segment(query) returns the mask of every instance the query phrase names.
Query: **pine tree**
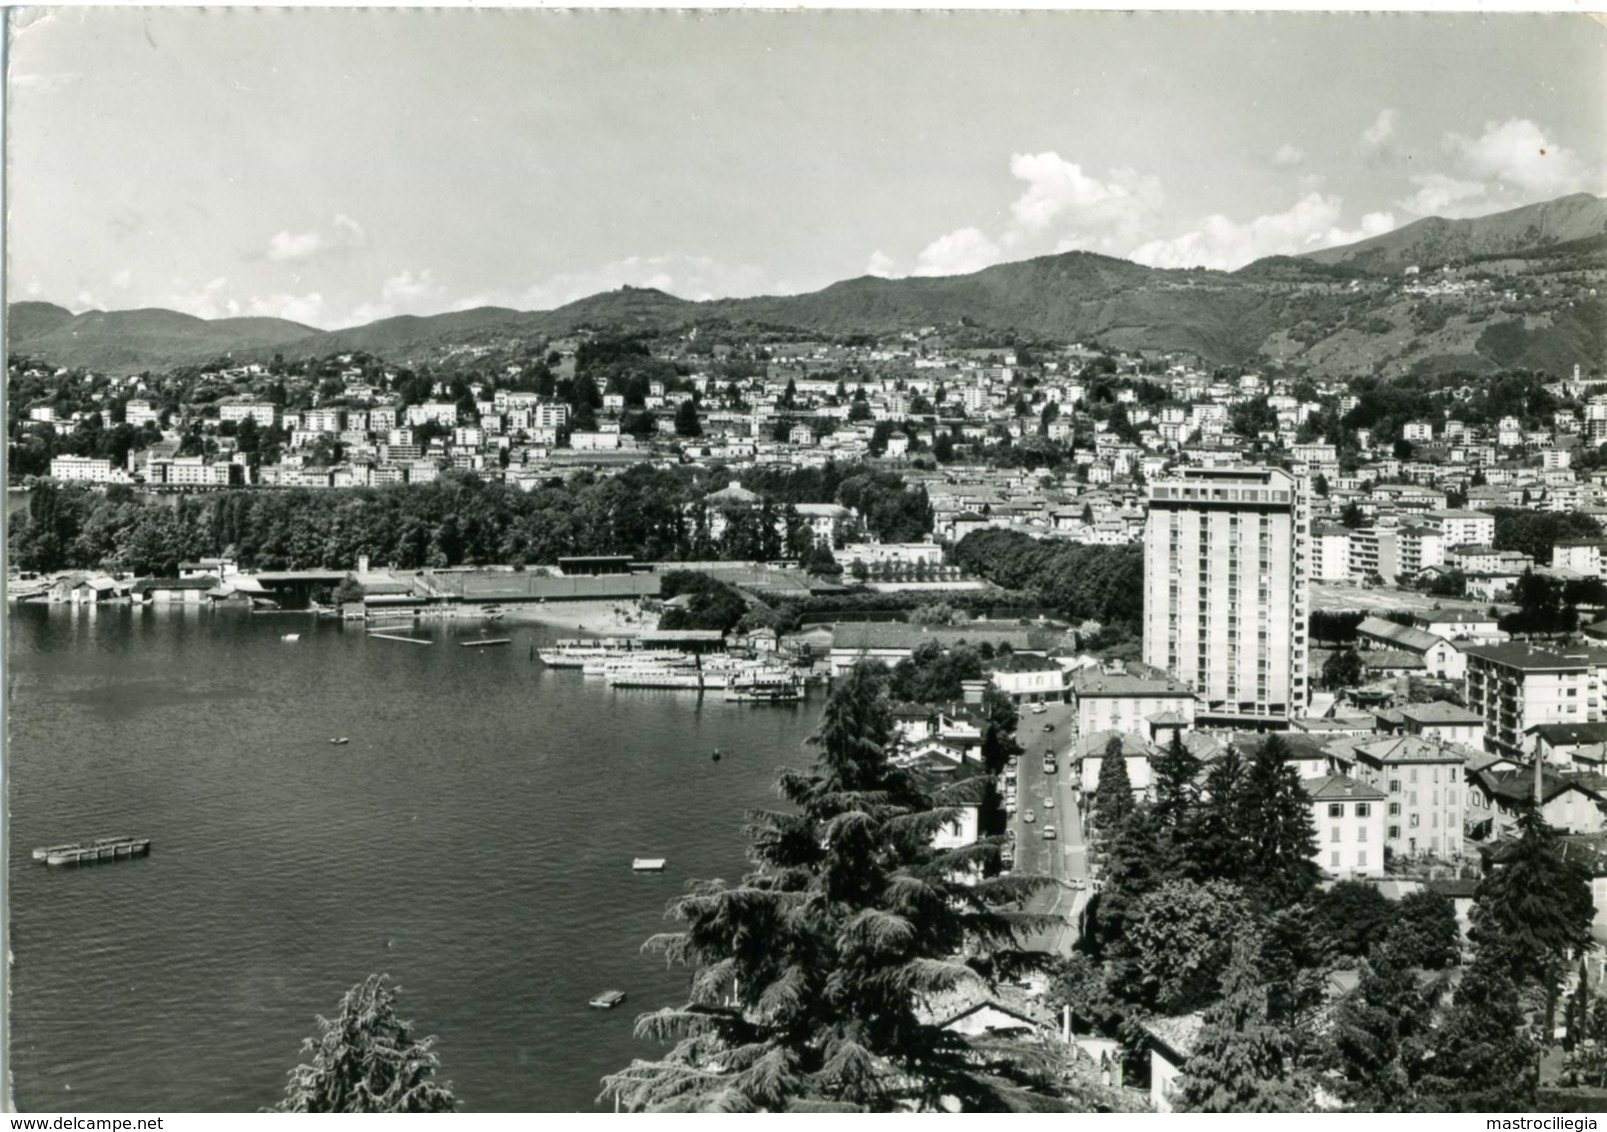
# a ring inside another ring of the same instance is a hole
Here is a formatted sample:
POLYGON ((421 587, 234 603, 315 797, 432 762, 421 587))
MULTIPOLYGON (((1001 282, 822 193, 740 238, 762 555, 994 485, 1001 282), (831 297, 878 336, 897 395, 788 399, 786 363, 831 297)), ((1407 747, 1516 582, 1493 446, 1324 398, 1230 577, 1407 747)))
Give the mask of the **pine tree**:
POLYGON ((1096 825, 1104 836, 1109 836, 1117 830, 1125 816, 1131 812, 1133 807, 1132 791, 1121 736, 1113 735, 1106 744, 1101 760, 1095 794, 1093 812, 1096 825))
POLYGON ((1187 830, 1193 818, 1199 795, 1197 778, 1203 764, 1183 743, 1181 731, 1174 728, 1169 749, 1155 760, 1153 778, 1155 799, 1154 816, 1160 827, 1175 834, 1187 830))
POLYGON ((302 1052, 313 1059, 293 1069, 278 1111, 304 1113, 422 1113, 455 1111, 456 1102, 450 1086, 434 1080, 439 1063, 432 1049, 435 1037, 414 1038, 411 1024, 396 1017, 397 988, 389 985, 389 975, 373 975, 344 994, 336 1019, 318 1018, 320 1036, 303 1040, 302 1052))
POLYGON ((1308 797, 1293 766, 1288 761, 1288 746, 1279 735, 1267 736, 1249 766, 1239 798, 1238 821, 1247 846, 1246 885, 1265 907, 1274 908, 1296 904, 1313 889, 1318 876, 1316 831, 1308 797))
POLYGON ((1495 1112, 1528 1109, 1536 1100, 1538 1050, 1520 999, 1519 988, 1511 976, 1512 958, 1508 953, 1509 940, 1480 946, 1464 972, 1451 1006, 1442 1021, 1435 1039, 1435 1054, 1424 1086, 1433 1107, 1454 1111, 1495 1112))
POLYGON ((1413 973, 1386 948, 1380 948, 1363 964, 1361 977, 1355 989, 1335 1007, 1330 1041, 1333 1067, 1343 1076, 1345 1098, 1358 1107, 1375 1110, 1415 1109, 1418 1086, 1432 1054, 1435 988, 1425 990, 1413 973))
POLYGON ((1013 910, 1042 883, 1022 878, 977 878, 976 869, 997 856, 992 843, 937 851, 932 838, 957 812, 948 806, 964 783, 937 792, 886 758, 893 727, 883 666, 862 662, 835 686, 814 740, 819 755, 812 769, 783 771, 778 785, 791 810, 752 814, 748 831, 755 868, 738 883, 696 881, 668 909, 685 929, 650 939, 648 947, 696 968, 688 1004, 640 1017, 637 1036, 676 1043, 659 1061, 639 1061, 603 1080, 604 1094, 635 1110, 931 1109, 952 1104, 966 1110, 1109 1107, 1123 1102, 1069 1065, 1063 1051, 1037 1040, 962 1035, 922 1021, 926 997, 977 982, 1019 958, 1019 939, 1048 921, 1013 910))
POLYGON ((1223 880, 1242 884, 1247 874, 1247 846, 1238 823, 1245 777, 1245 766, 1237 751, 1230 747, 1213 763, 1205 784, 1204 796, 1185 839, 1188 849, 1185 865, 1188 875, 1197 880, 1223 880))
POLYGON ((1546 993, 1548 1030, 1553 1023, 1557 988, 1570 958, 1591 946, 1590 930, 1594 915, 1589 876, 1582 866, 1566 858, 1559 837, 1531 801, 1523 806, 1517 822, 1518 837, 1501 843, 1487 863, 1488 870, 1475 891, 1471 937, 1483 956, 1507 963, 1509 976, 1516 983, 1536 981, 1546 993))
POLYGON ((1188 1112, 1295 1112, 1309 1109, 1311 1090, 1292 1062, 1293 1044, 1285 1029, 1269 1021, 1267 991, 1261 983, 1257 962, 1260 940, 1248 932, 1235 939, 1232 956, 1221 980, 1222 998, 1204 1012, 1203 1025, 1177 1081, 1177 1110, 1188 1112))

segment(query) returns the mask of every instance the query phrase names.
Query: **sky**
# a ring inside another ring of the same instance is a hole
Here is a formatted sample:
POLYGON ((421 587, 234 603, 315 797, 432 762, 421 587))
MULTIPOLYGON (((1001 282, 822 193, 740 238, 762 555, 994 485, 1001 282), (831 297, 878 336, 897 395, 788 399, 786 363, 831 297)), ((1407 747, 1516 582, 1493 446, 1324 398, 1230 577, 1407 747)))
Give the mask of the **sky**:
POLYGON ((1607 194, 1607 26, 1582 15, 1452 14, 538 11, 25 8, 11 20, 7 93, 7 300, 42 299, 78 310, 165 307, 208 318, 266 314, 325 328, 492 304, 536 311, 626 284, 658 287, 687 299, 804 292, 850 277, 954 274, 1059 251, 1086 249, 1155 266, 1236 268, 1256 258, 1352 242, 1430 216, 1469 217, 1580 191, 1607 194))

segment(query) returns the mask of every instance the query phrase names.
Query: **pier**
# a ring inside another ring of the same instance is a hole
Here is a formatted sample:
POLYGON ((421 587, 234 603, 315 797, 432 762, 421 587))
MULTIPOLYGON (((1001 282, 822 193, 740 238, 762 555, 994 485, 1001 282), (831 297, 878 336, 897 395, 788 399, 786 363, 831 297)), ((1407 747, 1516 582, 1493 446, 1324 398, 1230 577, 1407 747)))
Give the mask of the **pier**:
POLYGON ((413 638, 396 634, 377 632, 369 632, 368 637, 421 645, 433 645, 433 641, 427 639, 413 638))

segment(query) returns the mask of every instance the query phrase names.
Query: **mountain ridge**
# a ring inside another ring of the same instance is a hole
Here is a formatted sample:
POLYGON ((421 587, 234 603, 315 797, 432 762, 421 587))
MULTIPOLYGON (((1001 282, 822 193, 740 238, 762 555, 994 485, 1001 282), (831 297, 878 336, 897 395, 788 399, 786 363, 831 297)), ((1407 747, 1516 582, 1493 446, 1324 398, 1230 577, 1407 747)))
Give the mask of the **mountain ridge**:
POLYGON ((863 275, 804 294, 692 301, 659 290, 629 287, 590 295, 545 312, 489 306, 425 316, 404 315, 328 331, 278 319, 202 319, 158 308, 78 314, 46 302, 20 302, 8 307, 8 351, 40 356, 56 364, 127 370, 202 363, 227 354, 265 359, 278 351, 302 357, 361 351, 401 362, 437 357, 463 346, 492 349, 595 329, 668 331, 717 320, 812 334, 888 333, 928 326, 965 324, 1027 336, 1099 341, 1113 348, 1187 352, 1217 363, 1283 362, 1333 373, 1381 365, 1458 364, 1477 370, 1542 358, 1549 364, 1600 363, 1607 352, 1607 313, 1594 295, 1556 310, 1523 311, 1519 326, 1490 336, 1491 327, 1507 326, 1512 312, 1470 307, 1462 318, 1429 317, 1384 283, 1414 265, 1426 271, 1443 263, 1551 257, 1607 265, 1607 199, 1576 194, 1472 219, 1426 218, 1357 243, 1290 256, 1264 257, 1234 271, 1154 268, 1094 252, 1074 251, 999 264, 965 275, 892 279, 863 275))

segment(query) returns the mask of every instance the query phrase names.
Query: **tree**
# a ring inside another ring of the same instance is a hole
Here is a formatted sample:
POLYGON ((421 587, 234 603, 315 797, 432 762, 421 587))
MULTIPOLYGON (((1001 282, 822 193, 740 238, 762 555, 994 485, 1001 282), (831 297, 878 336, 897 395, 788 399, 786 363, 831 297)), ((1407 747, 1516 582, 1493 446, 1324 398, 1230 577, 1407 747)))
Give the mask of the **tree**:
POLYGON ((1517 822, 1518 837, 1506 840, 1491 856, 1474 895, 1470 937, 1478 949, 1478 957, 1490 963, 1505 961, 1512 982, 1535 981, 1546 991, 1548 1027, 1554 1013, 1557 986, 1570 957, 1591 946, 1590 928, 1595 915, 1588 874, 1582 866, 1566 857, 1560 839, 1532 801, 1523 806, 1517 822))
POLYGON ((1197 880, 1224 880, 1239 884, 1245 877, 1248 869, 1247 846, 1238 823, 1246 768, 1235 748, 1231 747, 1213 763, 1206 780, 1204 796, 1185 839, 1190 849, 1185 862, 1187 874, 1197 880))
POLYGON ((1341 881, 1314 897, 1313 904, 1318 927, 1331 941, 1340 954, 1360 958, 1366 957, 1374 946, 1383 941, 1396 921, 1396 906, 1382 894, 1376 886, 1358 881, 1341 881))
POLYGON ((1363 660, 1355 649, 1347 648, 1330 654, 1325 661, 1322 670, 1322 679, 1326 687, 1332 690, 1344 688, 1353 688, 1361 684, 1365 673, 1363 660))
POLYGON ((1154 816, 1159 825, 1176 836, 1179 831, 1190 827, 1198 800, 1198 786, 1196 780, 1204 764, 1183 744, 1181 729, 1174 729, 1167 752, 1155 759, 1153 770, 1154 816))
POLYGON ((1123 744, 1120 736, 1113 735, 1107 742, 1101 758, 1094 801, 1093 814, 1097 827, 1107 835, 1114 832, 1133 805, 1132 793, 1123 744))
POLYGON ((1184 1013, 1199 1008, 1214 998, 1234 939, 1248 927, 1248 917, 1241 894, 1235 886, 1221 882, 1202 883, 1179 879, 1165 881, 1124 909, 1117 968, 1124 997, 1166 1014, 1184 1013))
POLYGON ((1461 938, 1454 907, 1450 899, 1438 893, 1424 890, 1408 894, 1398 903, 1393 922, 1386 932, 1384 943, 1398 961, 1408 966, 1438 970, 1455 966, 1461 958, 1461 938))
POLYGON ((1425 988, 1406 965, 1401 963, 1385 948, 1363 963, 1358 986, 1335 1007, 1328 1062, 1342 1075, 1344 1097, 1361 1108, 1390 1110, 1416 1107, 1414 1096, 1432 1050, 1435 999, 1439 988, 1425 988))
POLYGON ((810 770, 783 770, 777 785, 789 809, 754 813, 748 830, 754 870, 737 882, 695 881, 668 908, 685 929, 649 939, 648 948, 696 968, 687 1005, 641 1016, 637 1035, 677 1043, 660 1061, 640 1061, 604 1079, 604 1092, 631 1110, 934 1109, 950 1101, 967 1110, 1093 1107, 1120 1103, 1046 1042, 986 1036, 974 1039, 923 1022, 919 1011, 926 996, 973 982, 1019 963, 1018 939, 1045 919, 1009 910, 1041 884, 1018 877, 977 878, 976 868, 997 856, 994 844, 936 850, 932 837, 955 817, 952 785, 933 789, 887 757, 894 730, 883 665, 866 662, 855 666, 834 688, 813 741, 819 755, 810 770))
POLYGON ((1221 980, 1222 999, 1205 1011, 1203 1024, 1177 1083, 1177 1109, 1187 1112, 1298 1112, 1310 1108, 1311 1089, 1292 1063, 1293 1045, 1286 1031, 1268 1020, 1267 989, 1260 984, 1256 961, 1260 942, 1254 934, 1244 933, 1234 940, 1231 958, 1221 980))
POLYGON ((278 1111, 302 1113, 421 1113, 454 1111, 457 1103, 449 1085, 434 1080, 440 1064, 434 1051, 435 1037, 414 1038, 412 1023, 397 1018, 396 1001, 400 988, 389 985, 389 975, 372 975, 342 996, 339 1013, 334 1020, 318 1017, 319 1037, 304 1039, 302 1052, 313 1060, 290 1071, 285 1098, 278 1104, 278 1111))
POLYGON ((1296 903, 1310 892, 1318 876, 1316 832, 1308 797, 1289 758, 1286 741, 1275 733, 1264 739, 1249 765, 1239 799, 1238 818, 1246 845, 1246 888, 1267 907, 1274 908, 1296 903))

